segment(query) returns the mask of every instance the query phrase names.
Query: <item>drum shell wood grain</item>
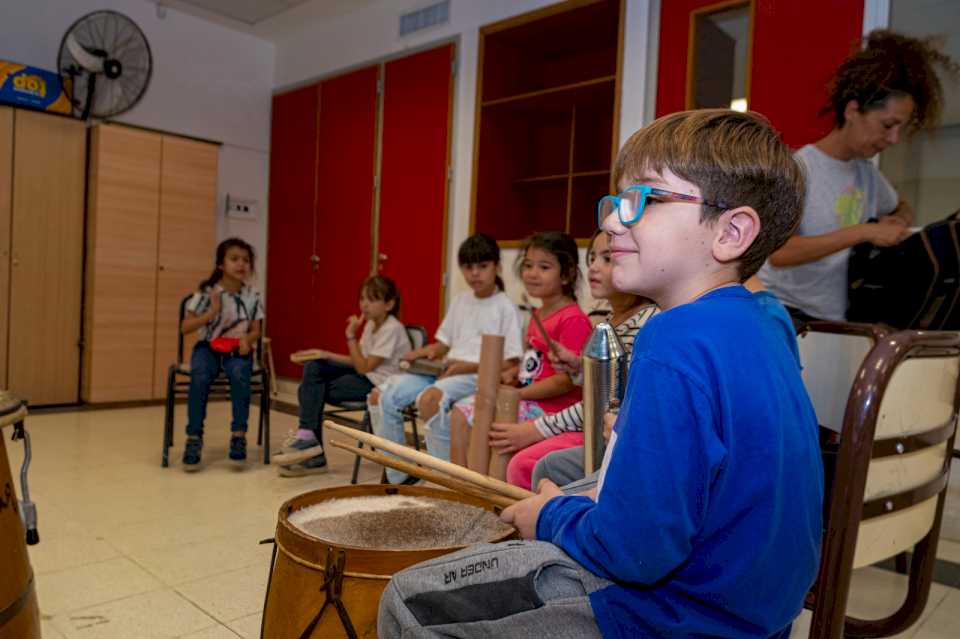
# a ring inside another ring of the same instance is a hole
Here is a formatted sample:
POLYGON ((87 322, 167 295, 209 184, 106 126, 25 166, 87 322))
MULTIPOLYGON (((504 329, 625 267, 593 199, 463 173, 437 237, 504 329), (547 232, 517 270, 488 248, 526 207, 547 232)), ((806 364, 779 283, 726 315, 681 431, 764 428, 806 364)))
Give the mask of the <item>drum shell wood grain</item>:
MULTIPOLYGON (((399 495, 437 498, 471 505, 498 512, 498 508, 485 500, 442 489, 411 486, 367 485, 352 485, 312 491, 289 500, 281 506, 276 533, 277 558, 272 570, 264 611, 264 636, 273 639, 297 639, 323 605, 325 594, 321 587, 324 580, 323 570, 326 560, 328 548, 345 553, 344 577, 341 597, 359 638, 376 638, 376 626, 380 597, 388 581, 393 574, 414 564, 458 550, 464 546, 409 550, 397 550, 362 548, 330 543, 308 535, 288 522, 287 516, 294 511, 329 499, 349 497, 399 495)), ((311 635, 311 639, 347 637, 336 611, 330 604, 311 635)), ((493 541, 501 541, 513 537, 515 533, 509 533, 493 541)))
MULTIPOLYGON (((33 577, 25 542, 25 532, 17 508, 17 499, 5 442, 6 436, 0 436, 0 576, 0 639, 40 639, 40 622, 33 577), (9 611, 10 616, 4 621, 4 611, 9 611), (11 612, 17 605, 19 609, 16 613, 11 612)), ((25 409, 16 413, 0 418, 0 427, 20 421, 25 413, 25 409)))

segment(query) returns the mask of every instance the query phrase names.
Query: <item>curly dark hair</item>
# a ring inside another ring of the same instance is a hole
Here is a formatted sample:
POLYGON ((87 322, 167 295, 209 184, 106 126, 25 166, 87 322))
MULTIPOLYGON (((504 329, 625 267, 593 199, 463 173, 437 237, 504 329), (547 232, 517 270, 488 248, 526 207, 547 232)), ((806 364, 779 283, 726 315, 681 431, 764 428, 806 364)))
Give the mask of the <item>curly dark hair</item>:
POLYGON ((938 67, 949 76, 955 77, 960 69, 955 61, 939 49, 935 38, 917 39, 887 30, 874 30, 865 37, 864 46, 859 46, 836 70, 829 84, 829 102, 820 110, 820 116, 833 111, 837 128, 845 124, 844 109, 852 99, 858 103, 860 112, 882 107, 891 95, 908 95, 914 100, 915 108, 909 127, 910 132, 935 129, 939 124, 944 102, 942 85, 936 71, 938 67))

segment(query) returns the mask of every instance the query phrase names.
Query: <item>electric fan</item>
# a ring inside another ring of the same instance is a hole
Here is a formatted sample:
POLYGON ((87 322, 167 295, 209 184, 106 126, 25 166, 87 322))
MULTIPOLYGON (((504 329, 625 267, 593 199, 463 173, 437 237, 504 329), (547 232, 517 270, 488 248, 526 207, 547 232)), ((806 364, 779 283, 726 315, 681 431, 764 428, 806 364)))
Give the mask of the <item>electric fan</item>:
POLYGON ((69 78, 71 82, 64 82, 75 108, 81 110, 84 121, 90 117, 107 118, 128 111, 141 99, 150 81, 152 70, 152 57, 148 42, 140 28, 129 17, 114 11, 103 10, 93 12, 79 19, 67 30, 60 44, 58 59, 58 70, 63 77, 69 78))

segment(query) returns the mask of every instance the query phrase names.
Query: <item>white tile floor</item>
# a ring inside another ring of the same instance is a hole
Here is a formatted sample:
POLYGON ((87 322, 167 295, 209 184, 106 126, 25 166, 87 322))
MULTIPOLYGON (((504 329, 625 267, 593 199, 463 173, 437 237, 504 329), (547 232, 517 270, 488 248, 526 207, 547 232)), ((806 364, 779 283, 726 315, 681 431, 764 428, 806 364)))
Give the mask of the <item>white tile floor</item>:
MULTIPOLYGON (((179 469, 179 446, 170 469, 160 468, 161 409, 156 407, 31 415, 26 422, 33 439, 34 459, 30 475, 32 496, 38 507, 41 543, 30 550, 46 639, 151 639, 158 638, 217 639, 258 637, 268 569, 269 548, 256 542, 273 536, 277 510, 284 500, 315 488, 348 483, 353 457, 331 447, 331 472, 326 475, 292 479, 278 478, 275 468, 254 460, 259 450, 250 436, 251 460, 243 471, 234 470, 226 461, 228 405, 212 403, 202 473, 186 474, 179 469)), ((850 610, 855 614, 880 616, 898 606, 906 588, 903 577, 876 568, 858 571, 852 591, 850 610)), ((956 638, 960 611, 960 591, 935 584, 923 619, 903 636, 921 639, 956 638)), ((294 417, 274 412, 273 439, 275 447, 295 424, 294 417)), ((3 429, 12 468, 18 471, 23 446, 9 441, 10 428, 3 429)), ((942 541, 940 556, 960 563, 960 543, 942 541)), ((805 636, 810 617, 806 613, 795 626, 794 637, 805 636)), ((379 469, 365 464, 360 480, 370 481, 379 476, 379 469)), ((179 409, 177 443, 182 443, 183 407, 179 409)))

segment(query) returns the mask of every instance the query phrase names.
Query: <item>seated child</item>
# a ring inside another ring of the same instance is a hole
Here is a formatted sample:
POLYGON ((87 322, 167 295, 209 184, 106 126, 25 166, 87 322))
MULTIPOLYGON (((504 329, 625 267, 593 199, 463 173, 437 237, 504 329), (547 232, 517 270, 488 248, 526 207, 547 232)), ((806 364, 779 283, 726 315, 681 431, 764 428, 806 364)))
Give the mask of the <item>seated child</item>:
POLYGON ((188 395, 188 411, 187 438, 182 460, 184 471, 194 471, 200 468, 207 403, 212 383, 222 369, 229 380, 232 417, 229 459, 241 465, 246 461, 246 435, 251 393, 250 382, 253 365, 253 352, 260 334, 264 311, 260 292, 245 283, 254 268, 254 252, 251 245, 239 238, 230 238, 218 244, 214 271, 209 278, 200 283, 199 290, 187 301, 186 314, 181 325, 182 334, 188 334, 200 329, 200 340, 194 345, 190 363, 191 374, 188 395))
POLYGON ((666 115, 633 135, 621 150, 613 172, 621 195, 603 197, 598 214, 611 238, 614 287, 652 299, 661 310, 636 337, 625 397, 608 444, 595 497, 563 495, 555 485, 543 481, 539 494, 507 508, 501 515, 529 541, 479 545, 395 573, 381 600, 378 630, 381 636, 771 637, 786 638, 816 575, 821 535, 822 476, 816 417, 794 357, 777 320, 742 285, 795 229, 804 195, 804 174, 774 129, 761 116, 722 109, 705 109, 666 115))
POLYGON ((302 380, 298 390, 299 408, 299 429, 293 438, 272 458, 279 466, 279 476, 290 477, 327 472, 327 464, 323 450, 321 426, 325 404, 364 400, 371 390, 381 384, 391 375, 400 371, 399 364, 401 357, 412 349, 405 327, 398 319, 401 301, 396 285, 391 279, 379 275, 369 277, 361 284, 359 305, 362 315, 348 317, 346 329, 347 354, 320 351, 323 357, 305 362, 302 380), (361 323, 364 327, 358 341, 357 333, 361 323))
MULTIPOLYGON (((466 238, 459 248, 458 259, 461 271, 471 290, 460 294, 453 301, 436 334, 436 342, 405 354, 404 359, 410 362, 421 357, 439 361, 446 357, 444 370, 438 377, 420 374, 402 373, 390 377, 381 388, 371 393, 368 402, 374 434, 405 444, 402 410, 416 401, 418 417, 427 423, 426 442, 429 453, 441 459, 450 459, 450 434, 447 413, 454 402, 475 392, 482 334, 502 335, 505 339, 504 356, 507 361, 516 361, 520 354, 521 335, 519 311, 503 292, 503 284, 498 274, 500 254, 496 241, 482 233, 466 238)), ((388 467, 385 474, 390 483, 411 483, 417 480, 388 467)))
MULTIPOLYGON (((516 454, 519 484, 526 487, 539 485, 535 470, 548 458, 554 458, 559 467, 568 471, 567 462, 573 465, 572 475, 578 470, 580 475, 561 482, 560 486, 583 477, 583 457, 582 434, 584 419, 582 402, 578 402, 558 412, 541 416, 532 421, 518 424, 494 423, 491 427, 491 440, 500 453, 518 452, 513 443, 535 439, 536 443, 529 445, 516 454), (575 444, 571 447, 563 448, 564 438, 571 438, 575 444)), ((644 298, 617 291, 612 287, 611 278, 612 267, 608 234, 597 228, 593 236, 587 253, 588 279, 592 298, 606 302, 610 308, 601 319, 614 327, 629 356, 635 336, 640 329, 657 311, 656 306, 644 298)), ((575 383, 582 384, 582 373, 579 369, 580 357, 558 344, 557 351, 576 362, 576 369, 566 369, 550 354, 551 362, 558 371, 570 373, 575 383)))
MULTIPOLYGON (((576 287, 579 276, 577 245, 571 236, 558 232, 536 233, 526 240, 517 261, 518 272, 529 295, 541 299, 542 305, 531 313, 537 314, 550 339, 570 351, 579 354, 593 328, 576 301, 576 287)), ((562 410, 580 401, 580 391, 568 374, 555 371, 547 356, 550 351, 549 343, 534 320, 527 327, 526 343, 528 347, 518 373, 508 372, 504 378, 512 381, 511 375, 516 375, 521 385, 518 417, 525 422, 562 410)), ((518 424, 492 433, 490 444, 502 452, 523 451, 511 460, 507 468, 507 481, 529 489, 530 475, 537 459, 550 450, 583 444, 582 431, 561 434, 547 440, 530 424, 518 424)), ((474 396, 456 402, 451 413, 451 452, 455 463, 466 465, 469 445, 469 428, 473 420, 474 396)))

